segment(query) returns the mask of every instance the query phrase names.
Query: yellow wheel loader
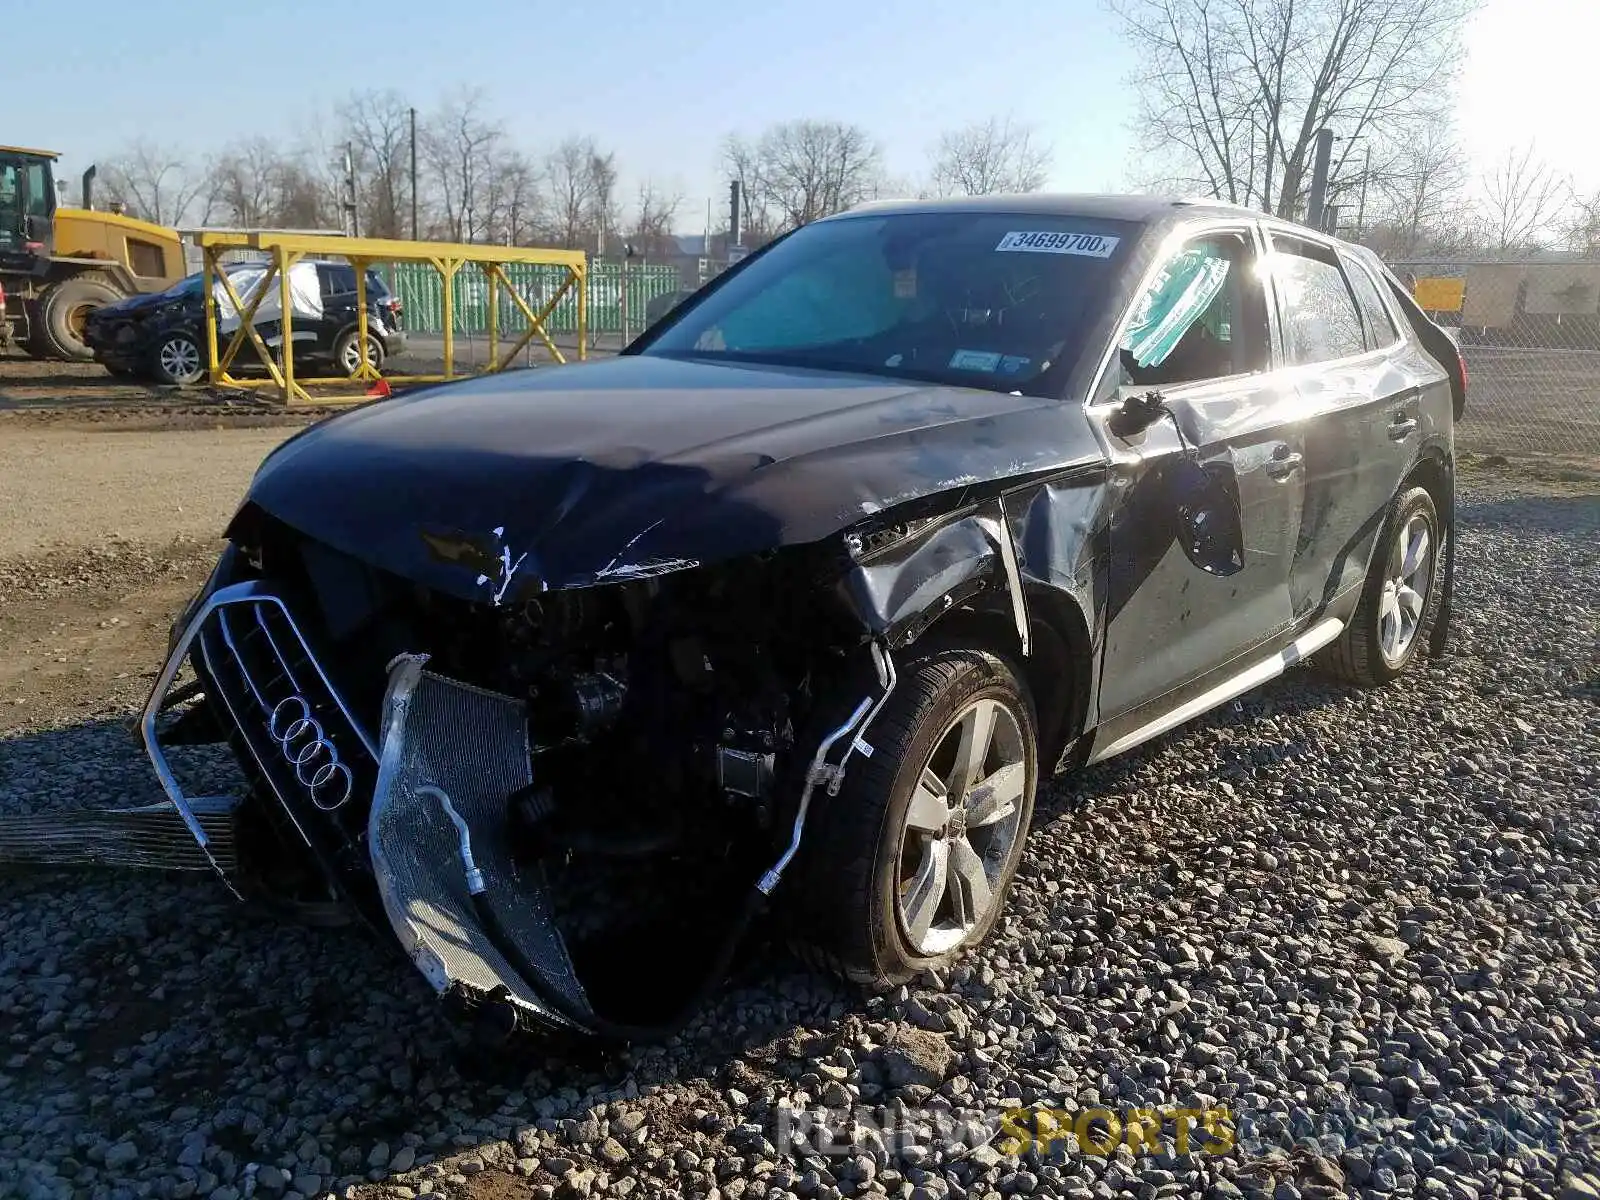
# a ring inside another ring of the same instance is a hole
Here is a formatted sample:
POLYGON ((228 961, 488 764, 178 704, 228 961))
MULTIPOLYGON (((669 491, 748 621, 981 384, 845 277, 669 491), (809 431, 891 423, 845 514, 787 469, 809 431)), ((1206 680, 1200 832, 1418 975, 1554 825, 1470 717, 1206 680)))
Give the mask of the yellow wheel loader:
POLYGON ((14 342, 38 358, 90 359, 93 355, 83 341, 84 323, 90 311, 131 295, 166 289, 186 274, 181 240, 175 230, 92 208, 93 166, 83 176, 83 208, 59 207, 53 166, 59 156, 53 152, 0 145, 0 287, 8 300, 0 320, 0 349, 14 342))

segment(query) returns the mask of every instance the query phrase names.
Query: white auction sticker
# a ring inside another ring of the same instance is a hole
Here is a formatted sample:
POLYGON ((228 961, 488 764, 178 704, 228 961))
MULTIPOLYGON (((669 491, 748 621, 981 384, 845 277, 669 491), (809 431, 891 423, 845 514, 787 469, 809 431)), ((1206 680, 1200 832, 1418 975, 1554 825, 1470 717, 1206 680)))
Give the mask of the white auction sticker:
POLYGON ((1015 231, 1006 233, 995 249, 1000 252, 1028 252, 1065 254, 1104 258, 1111 255, 1120 241, 1119 237, 1075 232, 1015 231))
POLYGON ((952 356, 948 364, 949 369, 985 372, 994 372, 1002 361, 1002 355, 997 352, 989 352, 966 349, 959 349, 952 356))

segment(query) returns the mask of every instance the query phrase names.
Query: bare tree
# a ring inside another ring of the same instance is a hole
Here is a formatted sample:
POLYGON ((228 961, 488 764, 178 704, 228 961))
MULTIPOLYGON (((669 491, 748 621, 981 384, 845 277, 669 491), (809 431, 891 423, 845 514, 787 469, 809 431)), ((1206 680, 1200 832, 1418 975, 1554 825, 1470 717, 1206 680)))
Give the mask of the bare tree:
POLYGON ((607 236, 616 232, 620 225, 620 207, 618 193, 618 171, 614 153, 602 151, 592 136, 568 137, 550 151, 545 160, 545 172, 549 190, 550 220, 548 235, 565 247, 599 252, 607 236))
POLYGON ((1547 163, 1537 157, 1531 144, 1520 150, 1510 149, 1501 163, 1483 178, 1484 197, 1481 207, 1488 241, 1499 252, 1534 249, 1545 241, 1566 198, 1568 187, 1566 181, 1555 175, 1547 163))
POLYGON ((592 234, 596 253, 604 253, 607 235, 615 231, 620 222, 620 213, 617 195, 617 171, 614 152, 603 153, 591 147, 588 164, 590 184, 587 224, 592 234))
POLYGON ((646 258, 661 257, 671 252, 672 229, 683 203, 682 193, 660 191, 653 182, 647 180, 640 185, 635 202, 633 218, 629 227, 629 239, 636 253, 646 258))
POLYGON ((410 107, 404 97, 394 90, 353 93, 340 107, 338 113, 343 140, 353 147, 362 213, 361 229, 370 236, 395 238, 405 236, 409 206, 410 107))
POLYGON ((483 237, 488 216, 484 186, 505 136, 500 124, 485 115, 482 89, 464 89, 446 100, 427 122, 426 137, 419 132, 419 146, 437 185, 442 212, 444 237, 452 241, 471 242, 483 237))
POLYGON ((992 118, 941 134, 934 150, 931 175, 934 194, 943 196, 1033 192, 1044 186, 1052 159, 1050 149, 1035 142, 1031 126, 1015 124, 1011 118, 992 118))
POLYGON ((491 162, 484 190, 487 213, 486 223, 488 240, 507 245, 525 245, 532 241, 547 221, 547 208, 539 171, 520 150, 512 148, 503 152, 491 162))
POLYGON ((723 162, 735 178, 742 178, 750 205, 753 231, 775 226, 777 231, 797 227, 850 207, 873 195, 882 174, 881 152, 874 139, 862 128, 837 121, 799 120, 773 125, 754 144, 733 136, 724 143, 723 162))
MULTIPOLYGON (((1467 158, 1453 134, 1446 115, 1441 113, 1438 120, 1424 124, 1405 145, 1394 148, 1374 169, 1369 188, 1365 228, 1358 231, 1364 241, 1389 258, 1425 253, 1448 253, 1467 249, 1477 237, 1466 193, 1468 177, 1467 158)), ((1355 183, 1360 184, 1360 172, 1355 173, 1355 183)))
POLYGON ((205 208, 206 187, 204 177, 190 174, 182 157, 172 149, 141 139, 104 165, 101 172, 108 198, 124 205, 130 215, 161 225, 183 224, 190 215, 197 215, 202 225, 207 219, 205 208))
POLYGON ((244 227, 259 227, 272 223, 275 215, 275 181, 280 165, 280 156, 275 146, 265 138, 257 137, 227 148, 214 159, 209 167, 207 184, 210 207, 226 223, 244 227))
POLYGON ((1162 183, 1201 190, 1225 200, 1295 217, 1304 209, 1315 135, 1325 126, 1340 134, 1333 174, 1344 176, 1344 160, 1362 141, 1396 145, 1426 120, 1431 104, 1460 61, 1460 33, 1477 0, 1109 0, 1142 58, 1136 78, 1143 144, 1162 183))
POLYGON ((298 148, 284 150, 262 137, 231 145, 213 159, 207 173, 208 204, 212 214, 224 223, 249 228, 325 229, 339 226, 338 193, 332 184, 333 170, 323 168, 313 140, 298 148))
POLYGON ((571 137, 563 141, 547 156, 546 167, 552 206, 552 232, 564 248, 578 248, 584 240, 587 219, 593 210, 594 200, 593 192, 594 180, 590 168, 597 151, 592 138, 571 137))
POLYGON ((1574 195, 1564 230, 1569 247, 1589 257, 1600 258, 1600 190, 1586 197, 1574 195))

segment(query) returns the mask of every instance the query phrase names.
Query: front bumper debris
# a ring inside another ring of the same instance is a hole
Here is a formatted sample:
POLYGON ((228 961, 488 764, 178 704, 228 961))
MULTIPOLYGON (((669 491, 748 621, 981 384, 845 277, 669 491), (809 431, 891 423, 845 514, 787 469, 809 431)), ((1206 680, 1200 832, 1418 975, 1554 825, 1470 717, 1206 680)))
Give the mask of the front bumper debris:
POLYGON ((242 894, 233 870, 225 869, 210 847, 210 837, 181 786, 162 747, 158 724, 181 668, 192 657, 216 716, 237 731, 232 743, 243 767, 270 788, 295 830, 332 881, 354 869, 355 840, 348 827, 353 818, 342 809, 371 782, 376 762, 375 746, 316 659, 287 606, 259 580, 218 587, 197 606, 179 634, 141 716, 141 737, 164 792, 201 848, 236 895, 242 894))
POLYGON ((76 810, 12 817, 0 823, 0 864, 24 866, 65 866, 98 865, 160 870, 209 870, 213 867, 231 876, 236 863, 233 818, 238 802, 231 796, 194 797, 186 802, 190 815, 206 835, 204 847, 191 835, 172 800, 139 807, 108 810, 76 810))
POLYGON ((210 590, 184 621, 142 715, 144 744, 174 813, 188 829, 200 860, 214 867, 237 895, 243 893, 231 839, 220 843, 208 803, 186 795, 163 748, 158 720, 179 693, 173 683, 191 658, 217 716, 231 727, 233 745, 247 773, 265 783, 336 887, 358 870, 370 896, 372 885, 400 945, 436 992, 473 1003, 508 1001, 525 1024, 570 1028, 573 1022, 553 1010, 492 945, 469 900, 455 826, 419 789, 443 788, 468 824, 479 863, 492 883, 486 896, 501 924, 540 975, 533 985, 554 991, 581 1014, 590 1007, 555 922, 540 868, 513 861, 504 816, 507 797, 533 780, 524 704, 423 671, 421 659, 396 660, 384 702, 381 752, 344 702, 283 601, 257 580, 210 590))

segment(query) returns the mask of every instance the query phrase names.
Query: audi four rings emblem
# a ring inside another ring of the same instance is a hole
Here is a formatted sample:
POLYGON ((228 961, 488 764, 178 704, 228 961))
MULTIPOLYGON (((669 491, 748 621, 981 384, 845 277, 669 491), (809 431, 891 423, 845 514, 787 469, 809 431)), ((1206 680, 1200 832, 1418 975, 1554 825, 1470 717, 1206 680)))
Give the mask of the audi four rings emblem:
POLYGON ((269 734, 278 744, 285 759, 292 765, 296 778, 309 792, 314 803, 323 810, 335 810, 350 798, 353 788, 353 776, 349 767, 340 760, 337 750, 312 712, 309 702, 298 694, 280 701, 273 709, 269 719, 269 734))

